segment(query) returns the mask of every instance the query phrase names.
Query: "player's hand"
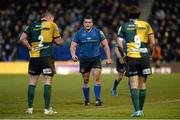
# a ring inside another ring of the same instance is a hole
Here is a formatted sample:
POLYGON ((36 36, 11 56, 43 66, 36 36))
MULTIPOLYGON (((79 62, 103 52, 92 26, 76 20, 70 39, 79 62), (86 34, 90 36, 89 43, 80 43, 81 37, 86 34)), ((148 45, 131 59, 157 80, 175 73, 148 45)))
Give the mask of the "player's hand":
POLYGON ((111 57, 110 59, 109 57, 106 61, 107 66, 108 65, 112 63, 111 57))
POLYGON ((32 47, 32 51, 38 51, 42 48, 39 47, 32 47))
POLYGON ((122 64, 126 63, 125 62, 124 57, 120 58, 119 57, 119 62, 122 64))
POLYGON ((79 61, 78 60, 78 58, 75 54, 73 57, 72 55, 72 60, 75 62, 79 61))

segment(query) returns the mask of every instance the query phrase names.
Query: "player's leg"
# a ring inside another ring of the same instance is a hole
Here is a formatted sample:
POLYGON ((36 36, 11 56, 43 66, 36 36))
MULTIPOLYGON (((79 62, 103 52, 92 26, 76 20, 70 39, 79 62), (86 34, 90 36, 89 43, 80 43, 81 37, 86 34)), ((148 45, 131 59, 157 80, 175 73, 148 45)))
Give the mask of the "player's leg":
POLYGON ((139 92, 138 94, 139 90, 138 88, 139 86, 139 81, 138 83, 139 79, 139 76, 138 75, 134 75, 134 76, 129 77, 131 88, 131 90, 130 88, 132 102, 135 110, 135 112, 139 111, 139 92))
POLYGON ((131 98, 135 111, 132 115, 132 117, 136 117, 140 116, 139 113, 139 71, 138 73, 139 67, 138 69, 139 65, 138 67, 139 64, 139 60, 138 59, 128 58, 127 59, 126 70, 126 74, 129 78, 130 82, 130 86, 132 86, 130 88, 131 98))
POLYGON ((29 62, 28 73, 29 73, 29 77, 28 92, 28 107, 27 112, 28 114, 32 114, 33 110, 33 102, 35 94, 35 90, 38 79, 41 72, 40 65, 39 67, 38 59, 31 58, 29 62))
POLYGON ((101 101, 101 83, 100 79, 101 73, 101 69, 99 68, 93 68, 92 71, 94 81, 95 79, 94 90, 95 96, 96 106, 100 106, 102 102, 101 101))
POLYGON ((100 82, 101 72, 102 66, 101 65, 101 61, 100 57, 95 57, 97 58, 93 58, 91 64, 91 66, 92 70, 91 68, 92 72, 93 78, 95 82, 94 87, 94 92, 95 96, 96 106, 100 106, 102 102, 101 101, 100 96, 101 98, 101 80, 100 82))
POLYGON ((142 113, 143 116, 143 108, 146 96, 146 84, 147 76, 140 76, 139 79, 139 106, 140 110, 142 113))
POLYGON ((89 93, 90 93, 89 80, 90 72, 85 72, 87 73, 82 73, 83 81, 82 88, 84 96, 85 102, 85 106, 88 106, 90 104, 89 93))
POLYGON ((28 107, 27 112, 28 114, 32 114, 33 112, 33 103, 35 94, 35 90, 37 82, 39 75, 29 75, 29 79, 28 92, 28 107))
POLYGON ((119 83, 123 78, 124 74, 124 72, 118 72, 118 78, 114 80, 113 87, 111 88, 111 92, 112 96, 118 96, 117 87, 119 83))
POLYGON ((52 110, 52 107, 50 107, 51 95, 51 90, 52 76, 47 75, 43 75, 44 83, 44 114, 50 115, 58 113, 57 112, 52 110))
POLYGON ((145 59, 141 59, 140 66, 141 66, 139 70, 140 72, 141 70, 139 77, 140 75, 139 80, 139 106, 141 113, 142 116, 143 114, 143 108, 146 96, 146 86, 147 76, 152 74, 149 62, 149 58, 143 58, 145 59))
POLYGON ((90 104, 90 96, 89 98, 90 90, 89 82, 90 70, 91 70, 90 63, 91 65, 90 59, 80 59, 80 72, 82 75, 83 80, 82 89, 84 96, 85 101, 84 99, 84 105, 87 106, 90 104))
POLYGON ((52 88, 51 85, 53 76, 55 72, 54 60, 52 58, 48 57, 46 58, 42 58, 41 63, 42 61, 42 69, 44 84, 44 114, 48 114, 47 115, 51 114, 55 114, 58 112, 53 111, 51 107, 50 108, 51 95, 51 91, 52 93, 51 88, 52 88))
POLYGON ((44 85, 44 109, 49 109, 50 107, 51 93, 51 87, 52 77, 51 76, 43 75, 44 85))
POLYGON ((117 87, 119 83, 123 78, 125 70, 125 65, 120 63, 119 59, 116 59, 116 70, 118 73, 118 78, 114 80, 114 83, 111 89, 111 92, 112 96, 118 96, 117 87))

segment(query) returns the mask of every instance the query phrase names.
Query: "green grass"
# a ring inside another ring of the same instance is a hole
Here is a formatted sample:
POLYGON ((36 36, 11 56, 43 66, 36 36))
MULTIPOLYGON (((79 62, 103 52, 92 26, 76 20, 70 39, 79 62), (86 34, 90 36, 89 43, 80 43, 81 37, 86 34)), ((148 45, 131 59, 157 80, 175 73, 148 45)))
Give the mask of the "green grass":
MULTIPOLYGON (((56 118, 61 119, 78 119, 82 118, 95 119, 127 119, 131 118, 130 116, 133 111, 133 106, 132 106, 128 88, 127 83, 127 79, 125 79, 119 84, 118 88, 119 96, 117 97, 112 97, 110 93, 110 89, 116 75, 102 75, 102 97, 103 105, 97 108, 94 104, 93 82, 91 79, 91 104, 87 107, 83 106, 83 97, 81 89, 82 79, 80 75, 66 75, 68 76, 56 75, 53 80, 52 99, 52 105, 54 109, 59 113, 53 116, 45 116, 43 113, 43 85, 42 78, 40 78, 36 91, 34 103, 34 112, 32 115, 28 115, 25 113, 27 105, 27 93, 28 75, 0 75, 0 118, 8 118, 6 119, 15 118, 22 118, 26 119, 37 118, 43 119, 42 118, 52 119, 56 118)), ((147 97, 144 108, 145 116, 141 118, 166 119, 171 119, 176 118, 180 119, 180 74, 162 75, 158 75, 156 74, 149 77, 147 85, 147 93, 148 91, 147 97)))

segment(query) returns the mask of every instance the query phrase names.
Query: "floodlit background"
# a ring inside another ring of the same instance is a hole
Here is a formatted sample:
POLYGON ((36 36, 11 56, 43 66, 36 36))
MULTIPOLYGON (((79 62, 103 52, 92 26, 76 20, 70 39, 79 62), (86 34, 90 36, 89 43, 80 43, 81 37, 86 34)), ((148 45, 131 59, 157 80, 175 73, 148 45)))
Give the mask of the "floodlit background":
MULTIPOLYGON (((119 86, 119 96, 115 98, 110 95, 110 89, 114 79, 117 75, 115 69, 115 63, 109 66, 105 66, 105 54, 103 50, 101 56, 103 60, 102 91, 102 99, 104 104, 100 108, 96 108, 93 102, 90 107, 91 108, 86 108, 82 105, 83 101, 81 89, 81 77, 78 73, 79 70, 78 63, 72 62, 69 48, 73 35, 82 25, 82 20, 84 16, 88 14, 92 15, 95 21, 95 25, 104 32, 108 40, 111 51, 112 58, 115 59, 114 52, 114 45, 116 41, 117 33, 119 26, 127 20, 127 9, 132 5, 136 5, 140 7, 142 13, 141 15, 141 19, 146 20, 151 24, 155 34, 157 45, 151 64, 152 64, 153 75, 149 78, 148 85, 148 92, 147 101, 145 107, 145 114, 144 118, 164 118, 168 119, 176 118, 180 118, 180 84, 179 80, 180 66, 180 14, 180 2, 177 0, 0 0, 0 118, 53 118, 93 118, 100 118, 104 119, 123 118, 130 119, 130 114, 133 110, 131 104, 127 83, 127 78, 125 78, 119 86), (28 116, 25 114, 27 97, 26 95, 27 91, 28 77, 27 73, 29 56, 26 48, 19 42, 19 38, 25 27, 31 23, 31 22, 40 18, 39 12, 48 8, 52 8, 56 13, 55 21, 59 28, 61 35, 64 40, 64 44, 61 46, 54 46, 53 56, 56 61, 56 70, 59 75, 55 76, 53 84, 53 96, 52 101, 54 109, 58 111, 58 116, 43 116, 42 110, 42 84, 40 79, 35 100, 35 114, 28 116)), ((93 93, 91 96, 92 103, 94 98, 93 93)), ((76 54, 79 54, 78 49, 76 54)))

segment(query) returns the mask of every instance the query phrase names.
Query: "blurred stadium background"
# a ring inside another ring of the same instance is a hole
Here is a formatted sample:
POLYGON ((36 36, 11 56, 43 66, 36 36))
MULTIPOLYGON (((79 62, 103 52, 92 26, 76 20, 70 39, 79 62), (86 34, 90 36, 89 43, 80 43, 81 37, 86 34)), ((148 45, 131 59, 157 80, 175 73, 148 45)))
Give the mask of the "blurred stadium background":
MULTIPOLYGON (((157 44, 155 53, 153 56, 152 64, 154 73, 168 73, 168 75, 155 74, 151 76, 148 85, 148 94, 147 102, 145 106, 145 118, 164 118, 169 119, 176 118, 180 118, 179 110, 180 110, 179 78, 180 68, 180 13, 180 4, 179 0, 0 0, 0 81, 0 118, 26 118, 30 119, 35 118, 92 118, 101 118, 105 119, 112 118, 130 118, 130 114, 133 110, 130 101, 126 80, 119 86, 120 92, 120 96, 114 99, 110 94, 110 88, 116 75, 115 73, 114 64, 108 67, 104 65, 103 73, 108 73, 111 75, 103 75, 102 78, 103 89, 102 90, 104 105, 100 108, 95 108, 93 105, 88 108, 84 108, 81 94, 81 78, 80 74, 76 75, 67 75, 69 76, 56 75, 53 84, 53 97, 52 101, 55 108, 59 113, 57 116, 48 117, 42 115, 42 83, 37 88, 37 94, 35 98, 35 113, 31 116, 27 116, 24 114, 26 107, 26 94, 28 81, 27 80, 27 69, 29 56, 27 49, 23 47, 19 41, 19 37, 25 27, 33 21, 40 18, 39 12, 47 8, 53 8, 56 12, 56 16, 55 21, 58 25, 65 43, 61 46, 54 46, 54 51, 53 55, 56 61, 56 67, 57 73, 61 74, 78 73, 78 63, 72 63, 69 49, 72 36, 81 26, 83 15, 90 14, 95 18, 95 24, 101 29, 102 29, 108 39, 111 50, 112 58, 114 59, 113 47, 115 43, 119 26, 127 20, 127 9, 132 5, 136 5, 140 7, 142 11, 141 18, 150 22, 154 30, 157 44)), ((104 51, 101 56, 103 60, 105 58, 104 51)))
MULTIPOLYGON (((19 42, 19 35, 23 32, 24 28, 32 22, 32 21, 40 18, 39 12, 47 8, 52 8, 56 12, 56 16, 55 21, 58 25, 61 32, 61 35, 64 40, 64 44, 58 47, 54 47, 54 51, 53 55, 56 61, 71 61, 70 50, 69 50, 72 37, 77 30, 81 27, 82 19, 86 14, 92 15, 98 28, 102 29, 108 39, 110 48, 111 48, 112 58, 114 58, 114 54, 113 47, 115 43, 117 35, 117 31, 119 27, 123 22, 127 20, 127 11, 128 7, 132 5, 136 5, 140 7, 142 11, 141 18, 150 22, 154 30, 157 44, 156 51, 153 56, 153 60, 152 64, 154 65, 153 72, 168 73, 180 71, 176 66, 180 65, 178 63, 180 60, 180 15, 177 13, 180 9, 180 3, 176 0, 113 0, 103 0, 99 1, 93 0, 43 0, 40 1, 36 0, 1 0, 0 9, 0 59, 3 63, 1 68, 7 68, 7 64, 11 66, 10 62, 21 61, 27 61, 29 57, 27 49, 19 42), (6 65, 4 62, 8 62, 6 65)), ((59 66, 58 71, 67 67, 72 67, 73 70, 76 65, 77 64, 69 63, 66 67, 66 62, 60 63, 56 66, 59 66), (64 67, 60 67, 62 64, 64 67)), ((102 59, 105 59, 105 55, 103 50, 103 54, 101 55, 102 59)), ((66 73, 68 71, 63 71, 66 73)))

